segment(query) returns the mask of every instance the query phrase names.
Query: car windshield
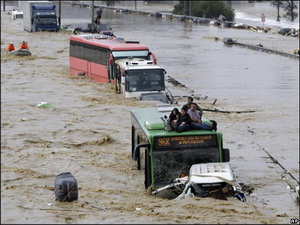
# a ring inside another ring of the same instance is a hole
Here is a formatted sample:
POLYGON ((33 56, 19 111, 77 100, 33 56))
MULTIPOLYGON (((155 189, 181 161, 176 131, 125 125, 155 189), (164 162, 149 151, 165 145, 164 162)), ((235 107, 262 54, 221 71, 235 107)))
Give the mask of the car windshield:
POLYGON ((104 24, 99 24, 101 25, 97 25, 97 29, 100 30, 111 30, 111 29, 108 25, 104 24))
POLYGON ((157 93, 153 94, 155 93, 151 94, 153 93, 150 94, 142 95, 140 99, 141 100, 146 100, 150 101, 152 100, 156 101, 160 101, 160 102, 168 104, 169 102, 166 96, 162 93, 157 93))

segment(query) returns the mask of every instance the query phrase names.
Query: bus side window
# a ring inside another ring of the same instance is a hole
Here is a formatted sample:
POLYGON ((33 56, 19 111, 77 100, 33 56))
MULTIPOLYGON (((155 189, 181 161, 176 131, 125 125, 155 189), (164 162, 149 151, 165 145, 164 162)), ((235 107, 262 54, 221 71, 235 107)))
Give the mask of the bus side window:
POLYGON ((101 58, 102 54, 101 50, 97 49, 96 52, 96 63, 101 64, 101 58))
POLYGON ((91 49, 90 52, 91 61, 94 62, 96 62, 96 50, 95 49, 91 49))

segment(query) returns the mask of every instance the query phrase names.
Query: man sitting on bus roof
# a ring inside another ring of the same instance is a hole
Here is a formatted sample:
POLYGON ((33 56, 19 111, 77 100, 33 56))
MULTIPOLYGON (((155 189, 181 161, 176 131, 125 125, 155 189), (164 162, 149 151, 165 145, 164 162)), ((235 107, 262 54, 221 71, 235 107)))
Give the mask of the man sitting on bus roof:
POLYGON ((191 119, 191 129, 200 130, 212 130, 212 127, 206 124, 202 123, 200 115, 198 110, 196 109, 197 107, 196 103, 192 102, 191 104, 191 108, 189 109, 188 109, 187 113, 190 115, 191 119))
POLYGON ((189 109, 191 108, 191 104, 193 103, 196 104, 196 110, 198 110, 200 115, 200 120, 203 114, 203 112, 201 108, 198 104, 193 102, 194 98, 193 100, 193 97, 188 97, 188 101, 187 104, 186 104, 182 107, 185 107, 189 109))
POLYGON ((181 108, 181 111, 179 117, 179 118, 176 123, 175 128, 176 132, 182 133, 181 132, 190 130, 191 129, 190 122, 191 124, 191 119, 188 113, 187 114, 187 109, 188 108, 185 107, 181 108))

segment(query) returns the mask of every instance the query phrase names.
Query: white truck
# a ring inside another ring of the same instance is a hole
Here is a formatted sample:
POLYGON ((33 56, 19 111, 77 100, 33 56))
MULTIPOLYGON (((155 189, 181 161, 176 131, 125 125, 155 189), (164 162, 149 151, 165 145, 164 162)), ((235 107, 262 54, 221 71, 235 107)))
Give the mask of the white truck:
POLYGON ((22 1, 24 2, 20 3, 23 11, 23 22, 24 30, 29 32, 48 31, 53 31, 57 32, 59 29, 57 19, 56 6, 52 3, 54 2, 46 1, 22 1))
POLYGON ((155 64, 152 60, 148 60, 140 58, 124 58, 115 61, 115 75, 116 79, 115 86, 116 91, 123 94, 124 98, 137 98, 141 100, 156 100, 160 101, 164 103, 170 103, 171 98, 169 93, 166 88, 165 83, 165 76, 166 72, 164 68, 155 64))
POLYGON ((12 18, 13 20, 18 19, 22 19, 23 17, 23 11, 17 10, 13 10, 11 13, 12 18))

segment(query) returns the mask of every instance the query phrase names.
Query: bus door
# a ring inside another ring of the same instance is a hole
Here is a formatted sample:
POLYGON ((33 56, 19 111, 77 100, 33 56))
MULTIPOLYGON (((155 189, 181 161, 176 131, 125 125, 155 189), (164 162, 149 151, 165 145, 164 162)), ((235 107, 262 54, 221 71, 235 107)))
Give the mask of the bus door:
POLYGON ((145 180, 144 178, 145 189, 146 189, 150 186, 152 182, 151 169, 151 155, 150 151, 151 145, 148 143, 143 143, 136 145, 133 155, 134 155, 134 158, 137 162, 137 169, 140 170, 144 170, 145 180))
POLYGON ((144 179, 145 189, 146 189, 151 186, 152 182, 151 165, 151 155, 150 155, 151 153, 149 148, 146 152, 145 157, 145 181, 144 179))
POLYGON ((110 53, 107 54, 108 58, 108 63, 107 67, 108 77, 109 82, 113 81, 115 77, 114 74, 114 62, 113 55, 110 53))

